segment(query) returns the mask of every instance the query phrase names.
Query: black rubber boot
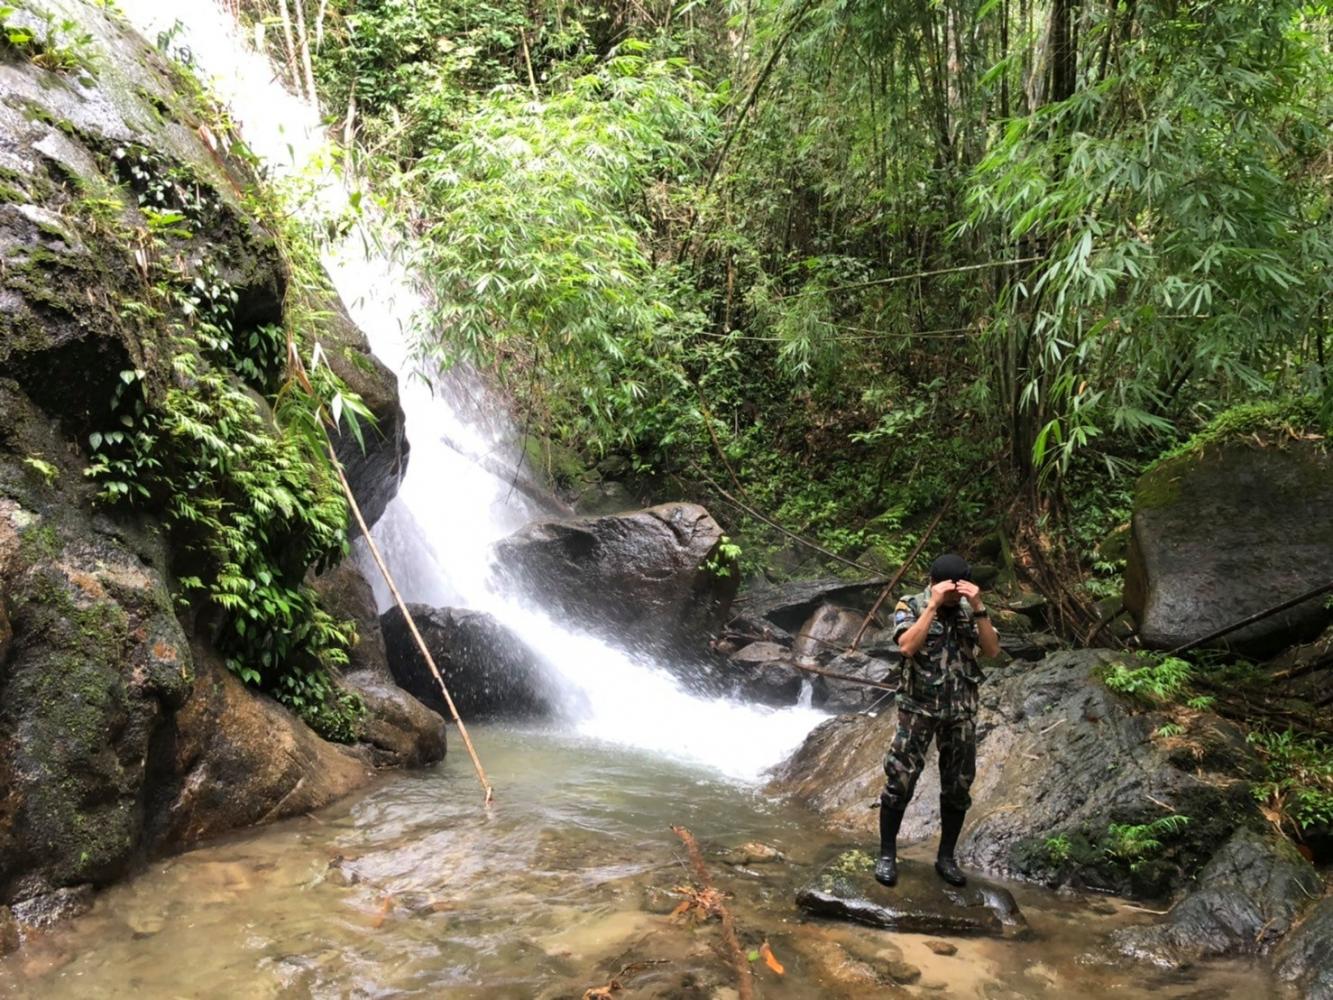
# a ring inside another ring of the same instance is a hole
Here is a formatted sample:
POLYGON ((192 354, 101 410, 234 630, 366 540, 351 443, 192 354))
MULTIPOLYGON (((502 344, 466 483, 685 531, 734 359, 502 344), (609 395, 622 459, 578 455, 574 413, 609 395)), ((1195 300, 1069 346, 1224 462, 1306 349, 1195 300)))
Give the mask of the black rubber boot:
POLYGON ((966 885, 967 879, 960 869, 955 859, 954 854, 965 816, 966 811, 941 807, 941 836, 935 868, 942 879, 951 885, 961 887, 966 885))
POLYGON ((880 817, 880 846, 879 855, 874 870, 874 876, 881 884, 891 887, 895 885, 897 880, 896 851, 896 838, 906 809, 891 807, 885 800, 881 799, 880 817))

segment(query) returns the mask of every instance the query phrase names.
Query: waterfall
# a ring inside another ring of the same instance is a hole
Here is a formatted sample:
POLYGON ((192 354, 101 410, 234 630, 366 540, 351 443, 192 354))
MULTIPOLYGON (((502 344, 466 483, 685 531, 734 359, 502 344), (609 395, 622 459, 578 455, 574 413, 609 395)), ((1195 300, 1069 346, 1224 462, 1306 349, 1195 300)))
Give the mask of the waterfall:
MULTIPOLYGON (((352 317, 365 333, 375 354, 398 375, 411 455, 400 490, 372 531, 407 602, 475 608, 489 613, 510 628, 548 664, 568 706, 559 724, 585 737, 646 750, 697 763, 732 778, 750 782, 788 753, 823 716, 806 705, 778 710, 695 696, 659 665, 552 620, 550 616, 498 588, 491 577, 491 545, 536 516, 535 505, 479 456, 514 463, 517 438, 502 409, 480 382, 457 370, 427 381, 413 372, 409 355, 409 333, 424 304, 409 275, 391 254, 376 249, 396 238, 368 217, 359 228, 325 254, 326 269, 352 317)), ((188 59, 203 81, 231 111, 248 146, 275 176, 299 177, 311 184, 311 210, 338 213, 351 197, 335 167, 317 109, 285 89, 269 60, 248 41, 230 16, 212 0, 119 0, 119 7, 146 38, 164 40, 171 54, 188 59)), ((389 605, 387 589, 374 571, 366 568, 382 610, 389 605)))

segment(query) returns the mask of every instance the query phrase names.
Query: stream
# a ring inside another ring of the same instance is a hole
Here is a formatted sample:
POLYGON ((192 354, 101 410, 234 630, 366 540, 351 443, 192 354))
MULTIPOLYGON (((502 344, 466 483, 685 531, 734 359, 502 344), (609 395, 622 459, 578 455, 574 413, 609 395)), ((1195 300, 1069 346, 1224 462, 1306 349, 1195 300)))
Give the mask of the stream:
MULTIPOLYGON (((1157 918, 1126 903, 1010 886, 1034 931, 1028 940, 949 939, 957 953, 936 955, 924 938, 801 918, 792 901, 796 888, 847 842, 825 831, 812 815, 762 795, 761 780, 824 717, 806 705, 777 710, 696 696, 657 664, 569 628, 491 583, 490 545, 541 513, 530 498, 481 466, 518 464, 519 446, 502 407, 463 371, 426 382, 414 377, 408 334, 421 306, 408 275, 362 231, 327 253, 330 276, 379 357, 398 373, 412 456, 398 494, 374 530, 407 600, 487 610, 540 652, 564 696, 564 711, 547 727, 483 726, 471 731, 498 797, 488 810, 455 733, 446 762, 423 772, 386 774, 368 789, 330 808, 150 863, 139 875, 100 894, 90 915, 40 935, 0 965, 0 997, 338 997, 577 998, 618 978, 624 997, 736 998, 736 979, 715 923, 673 916, 681 886, 695 882, 672 824, 687 826, 703 843, 712 878, 726 892, 747 952, 768 941, 781 973, 761 959, 752 964, 760 997, 858 997, 901 989, 905 995, 975 997, 1251 997, 1272 992, 1268 974, 1257 964, 1228 961, 1168 975, 1100 956, 1100 943, 1112 928, 1157 918), (778 849, 783 861, 735 863, 753 841, 778 849)), ((304 175, 325 144, 317 112, 282 89, 268 65, 210 1, 121 0, 121 6, 148 39, 166 30, 235 111, 248 143, 275 172, 304 175)), ((314 183, 325 200, 347 201, 341 179, 325 171, 314 183)), ((928 859, 929 845, 903 853, 928 859)), ((382 611, 388 591, 374 580, 382 611)))
POLYGON ((35 940, 0 966, 0 997, 332 998, 336 997, 577 998, 626 969, 623 997, 735 997, 735 974, 724 958, 717 921, 695 924, 669 915, 679 900, 673 889, 694 881, 672 823, 692 829, 704 847, 711 876, 730 899, 744 948, 756 948, 766 939, 784 970, 782 977, 756 962, 755 987, 760 998, 860 997, 878 991, 864 980, 865 968, 900 974, 896 961, 916 966, 921 976, 900 995, 963 997, 1257 997, 1272 992, 1262 969, 1242 962, 1215 963, 1182 977, 1099 957, 1098 943, 1111 928, 1155 918, 1120 901, 1069 897, 1024 885, 1011 886, 1034 931, 1030 940, 949 939, 958 953, 936 956, 923 937, 800 918, 792 891, 838 844, 808 816, 708 770, 563 732, 526 728, 478 727, 473 735, 499 792, 491 811, 484 810, 467 758, 458 753, 434 770, 388 775, 367 791, 328 809, 153 863, 140 876, 101 893, 91 914, 35 940), (734 865, 723 852, 757 840, 784 853, 785 861, 734 865))

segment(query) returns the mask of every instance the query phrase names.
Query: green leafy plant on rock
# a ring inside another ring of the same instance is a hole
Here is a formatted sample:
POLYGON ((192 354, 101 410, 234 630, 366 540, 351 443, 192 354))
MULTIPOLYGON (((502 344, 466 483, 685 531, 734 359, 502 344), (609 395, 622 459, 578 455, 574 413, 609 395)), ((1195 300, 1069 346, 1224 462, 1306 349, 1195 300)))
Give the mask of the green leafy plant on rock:
POLYGON ((1102 679, 1110 690, 1127 695, 1147 704, 1157 704, 1176 700, 1186 689, 1192 677, 1193 668, 1190 663, 1177 657, 1157 657, 1151 654, 1139 653, 1134 660, 1136 667, 1122 660, 1111 664, 1103 672, 1102 679))
POLYGON ((1174 813, 1145 824, 1109 824, 1103 849, 1107 858, 1124 865, 1132 872, 1138 873, 1148 864, 1161 855, 1165 848, 1163 838, 1169 838, 1179 834, 1189 824, 1189 817, 1174 813))
POLYGON ((1253 793, 1268 819, 1281 830, 1301 837, 1311 830, 1333 828, 1333 741, 1302 735, 1288 729, 1284 731, 1255 730, 1246 737, 1264 761, 1266 776, 1253 787, 1253 793))

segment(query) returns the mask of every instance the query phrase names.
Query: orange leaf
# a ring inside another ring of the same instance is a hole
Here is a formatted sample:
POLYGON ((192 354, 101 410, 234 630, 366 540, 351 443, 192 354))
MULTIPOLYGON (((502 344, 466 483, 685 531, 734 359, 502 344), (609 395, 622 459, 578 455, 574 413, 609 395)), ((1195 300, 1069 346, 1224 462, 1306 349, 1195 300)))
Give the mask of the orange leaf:
POLYGON ((760 948, 760 953, 766 964, 772 971, 779 975, 785 975, 785 968, 776 958, 768 942, 765 939, 760 948))

